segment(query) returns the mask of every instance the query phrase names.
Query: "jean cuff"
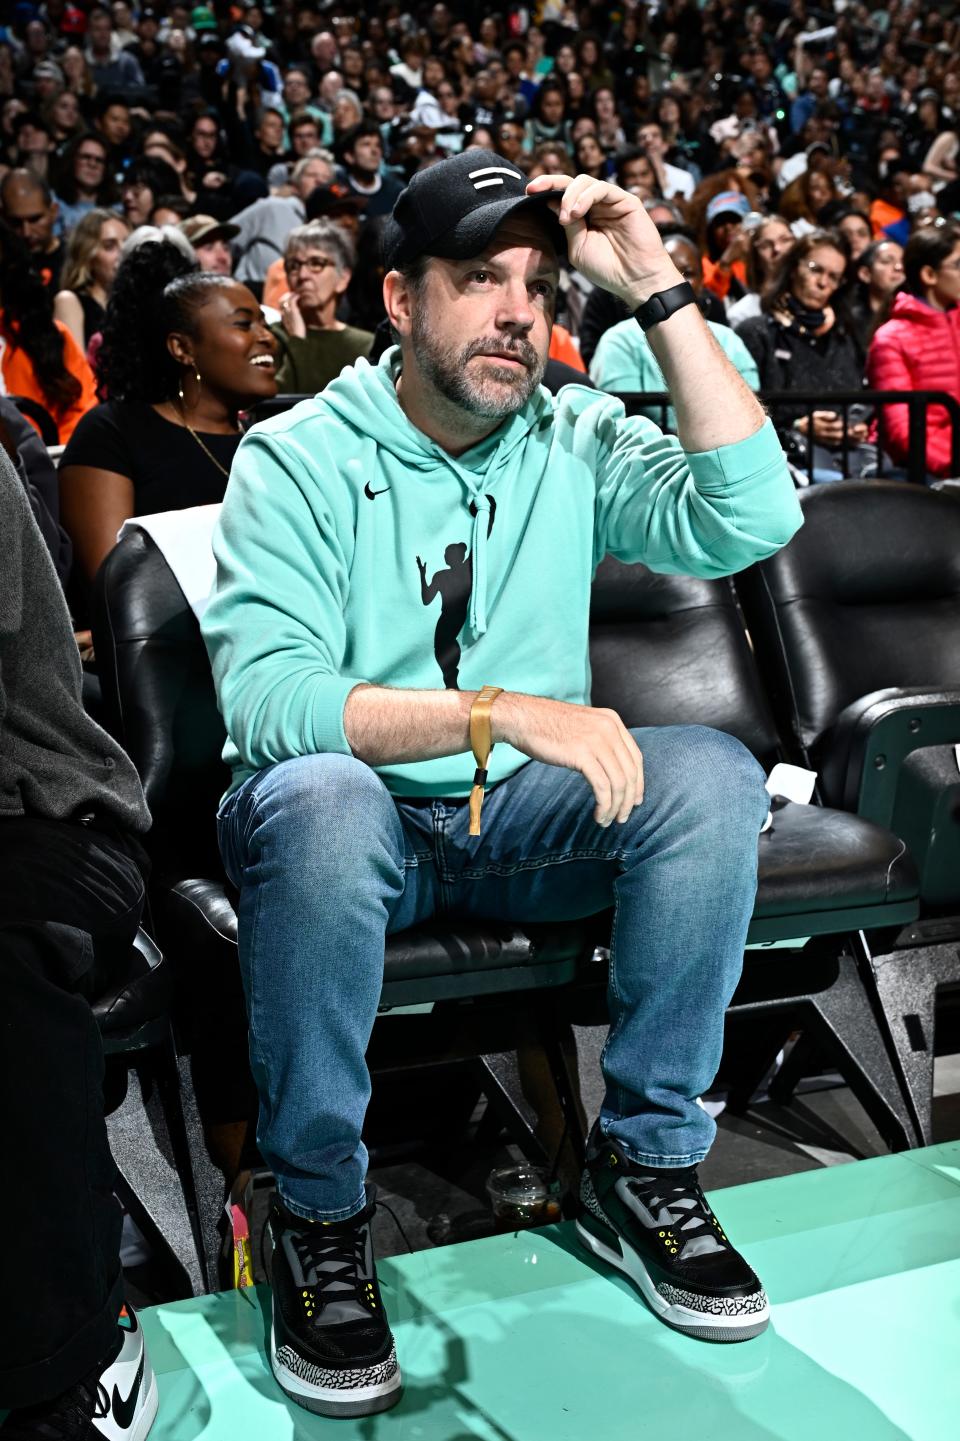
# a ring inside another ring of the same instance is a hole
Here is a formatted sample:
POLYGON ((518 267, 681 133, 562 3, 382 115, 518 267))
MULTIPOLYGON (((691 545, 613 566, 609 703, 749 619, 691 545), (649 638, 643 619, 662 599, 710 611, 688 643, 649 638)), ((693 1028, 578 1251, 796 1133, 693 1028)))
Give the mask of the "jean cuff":
POLYGON ((616 1136, 609 1136, 609 1130, 600 1125, 601 1134, 615 1142, 633 1164, 650 1167, 654 1169, 680 1169, 701 1164, 706 1157, 709 1151, 703 1150, 683 1155, 655 1155, 635 1149, 616 1136))
POLYGON ((284 1193, 282 1186, 278 1185, 278 1193, 285 1208, 291 1213, 305 1220, 315 1222, 339 1222, 349 1220, 361 1213, 367 1204, 365 1191, 354 1205, 336 1210, 316 1210, 291 1201, 284 1193))

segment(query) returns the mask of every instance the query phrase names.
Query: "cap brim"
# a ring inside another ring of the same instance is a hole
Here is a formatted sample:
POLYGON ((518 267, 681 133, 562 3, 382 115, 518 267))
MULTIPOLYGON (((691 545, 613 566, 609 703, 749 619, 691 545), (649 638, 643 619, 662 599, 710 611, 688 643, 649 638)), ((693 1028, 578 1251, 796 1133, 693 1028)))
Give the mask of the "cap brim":
POLYGON ((537 208, 543 214, 545 226, 559 258, 567 255, 566 235, 545 195, 514 197, 485 204, 465 216, 448 231, 426 246, 410 251, 405 244, 407 236, 392 216, 388 218, 383 235, 383 251, 388 268, 395 268, 423 254, 448 259, 463 259, 482 254, 507 216, 524 209, 537 208))
POLYGON ((566 235, 553 209, 547 202, 547 196, 535 195, 509 198, 486 204, 469 213, 430 245, 426 253, 442 258, 465 259, 481 254, 487 247, 500 227, 509 216, 524 210, 536 210, 543 216, 545 227, 559 256, 567 256, 566 235))

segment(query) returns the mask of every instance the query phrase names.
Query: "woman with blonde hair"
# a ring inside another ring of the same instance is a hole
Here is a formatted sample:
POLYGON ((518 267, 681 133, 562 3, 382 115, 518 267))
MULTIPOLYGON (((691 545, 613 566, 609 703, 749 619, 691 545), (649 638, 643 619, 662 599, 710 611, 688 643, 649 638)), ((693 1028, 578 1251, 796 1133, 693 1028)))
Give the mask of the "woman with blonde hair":
POLYGON ((120 258, 121 247, 130 232, 129 223, 116 213, 104 208, 93 208, 77 223, 68 242, 60 289, 54 300, 54 315, 73 335, 81 349, 86 351, 93 336, 101 330, 106 304, 120 258))

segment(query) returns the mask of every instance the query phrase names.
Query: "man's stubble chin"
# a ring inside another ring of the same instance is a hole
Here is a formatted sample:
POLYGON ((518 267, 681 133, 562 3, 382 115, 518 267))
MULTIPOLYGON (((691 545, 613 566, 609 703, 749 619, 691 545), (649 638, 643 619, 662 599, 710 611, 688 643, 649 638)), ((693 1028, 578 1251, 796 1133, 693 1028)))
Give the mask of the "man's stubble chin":
POLYGON ((496 340, 498 348, 513 349, 527 366, 522 373, 488 364, 488 375, 479 376, 467 369, 479 346, 491 343, 475 341, 461 347, 439 344, 430 332, 422 311, 418 309, 413 318, 412 335, 414 355, 421 374, 445 400, 474 417, 493 420, 503 419, 522 410, 542 382, 545 364, 528 341, 496 340))

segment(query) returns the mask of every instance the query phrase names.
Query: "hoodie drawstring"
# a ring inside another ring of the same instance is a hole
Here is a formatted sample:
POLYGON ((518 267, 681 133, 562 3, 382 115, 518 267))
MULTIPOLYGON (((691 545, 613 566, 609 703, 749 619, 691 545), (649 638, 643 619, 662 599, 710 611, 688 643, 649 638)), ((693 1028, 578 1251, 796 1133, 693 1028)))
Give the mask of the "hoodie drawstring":
POLYGON ((491 505, 488 497, 480 492, 473 495, 475 511, 473 526, 471 550, 473 564, 469 619, 472 632, 478 637, 486 632, 487 626, 487 543, 491 505))

